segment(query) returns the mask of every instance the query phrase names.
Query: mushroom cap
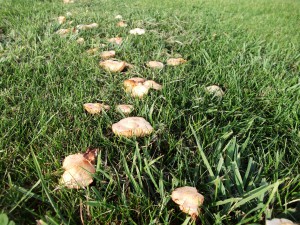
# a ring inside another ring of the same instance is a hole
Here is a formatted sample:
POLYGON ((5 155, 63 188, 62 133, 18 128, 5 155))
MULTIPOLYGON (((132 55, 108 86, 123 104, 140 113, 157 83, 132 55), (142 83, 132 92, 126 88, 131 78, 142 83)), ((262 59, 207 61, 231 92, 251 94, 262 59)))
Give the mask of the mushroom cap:
POLYGON ((112 38, 108 39, 108 42, 119 45, 123 44, 122 43, 122 37, 114 37, 116 38, 112 38))
POLYGON ((121 15, 117 15, 116 14, 115 19, 122 19, 122 16, 121 15))
POLYGON ((174 66, 175 66, 186 63, 188 61, 182 58, 171 58, 167 60, 167 65, 174 66))
POLYGON ((127 23, 126 25, 125 21, 119 21, 117 24, 118 27, 127 27, 127 23))
POLYGON ((104 104, 98 103, 86 103, 82 106, 84 106, 84 108, 88 113, 93 114, 98 114, 102 112, 104 110, 109 110, 110 108, 110 106, 104 104))
POLYGON ((99 49, 99 47, 94 47, 96 48, 91 48, 86 51, 88 54, 95 54, 99 49))
POLYGON ((127 115, 131 113, 134 109, 134 106, 133 105, 123 104, 119 104, 121 105, 117 105, 116 109, 121 112, 127 115))
POLYGON ((158 61, 149 61, 146 65, 150 68, 159 69, 163 69, 164 68, 164 64, 158 61))
POLYGON ((150 124, 150 123, 145 120, 144 118, 140 117, 129 117, 124 119, 123 119, 116 123, 112 125, 112 131, 117 135, 127 137, 134 137, 132 136, 139 137, 143 137, 149 135, 153 132, 153 128, 150 124))
POLYGON ((84 24, 80 24, 75 27, 79 30, 85 30, 95 28, 99 27, 98 26, 98 24, 97 23, 93 23, 91 24, 86 25, 84 24))
POLYGON ((184 186, 184 187, 177 188, 172 192, 171 197, 174 202, 179 205, 180 209, 185 213, 187 213, 193 217, 195 219, 199 214, 199 207, 203 204, 204 200, 204 196, 199 193, 198 192, 196 188, 188 186, 184 186))
POLYGON ((136 28, 131 30, 130 29, 130 34, 139 35, 145 34, 145 30, 140 28, 136 28))
POLYGON ((137 97, 142 98, 143 96, 148 94, 149 89, 150 88, 144 85, 139 83, 139 84, 133 87, 131 91, 131 96, 133 97, 137 97))
POLYGON ((282 219, 276 218, 275 218, 271 220, 266 220, 266 225, 294 225, 296 224, 291 221, 287 219, 281 218, 282 219))
POLYGON ((156 90, 162 90, 162 85, 159 84, 152 80, 149 80, 145 81, 143 85, 149 88, 152 88, 156 90))
POLYGON ((136 77, 132 77, 134 78, 131 78, 127 80, 126 80, 123 82, 126 92, 131 92, 132 89, 139 84, 143 84, 146 80, 147 79, 136 77))
POLYGON ((111 50, 112 51, 102 51, 104 52, 100 53, 100 57, 105 60, 106 59, 107 59, 115 57, 115 51, 111 50))
POLYGON ((79 38, 75 41, 79 44, 83 44, 85 40, 83 39, 85 38, 79 38))
POLYGON ((208 93, 215 95, 213 96, 222 97, 224 95, 224 91, 218 86, 216 85, 212 85, 210 86, 209 86, 205 88, 207 92, 210 92, 208 93))
MULTIPOLYGON (((62 176, 61 183, 63 183, 66 187, 70 188, 74 188, 78 189, 87 186, 94 181, 93 180, 92 174, 94 174, 96 170, 95 169, 94 165, 84 156, 86 154, 77 153, 79 154, 76 154, 70 155, 65 158, 63 162, 63 169, 65 169, 65 171, 63 175, 62 176)), ((87 154, 91 153, 92 154, 96 154, 97 150, 88 150, 87 154)))
POLYGON ((126 66, 126 63, 123 61, 107 60, 103 61, 102 60, 99 64, 102 68, 108 71, 113 72, 119 72, 123 71, 126 66))
POLYGON ((65 23, 66 21, 66 17, 64 16, 59 16, 57 19, 58 23, 61 24, 65 23))
POLYGON ((60 29, 56 31, 56 35, 57 34, 61 36, 66 36, 70 31, 71 33, 71 29, 69 28, 67 29, 60 29))

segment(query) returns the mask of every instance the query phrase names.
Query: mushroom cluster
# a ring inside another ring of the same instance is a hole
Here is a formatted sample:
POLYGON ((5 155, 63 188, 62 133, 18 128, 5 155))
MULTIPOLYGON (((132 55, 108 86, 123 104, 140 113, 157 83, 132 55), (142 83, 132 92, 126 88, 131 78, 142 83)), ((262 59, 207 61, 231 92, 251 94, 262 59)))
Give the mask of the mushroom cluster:
POLYGON ((159 84, 152 80, 147 80, 143 78, 135 77, 134 77, 124 81, 124 87, 126 92, 131 94, 131 96, 136 97, 142 98, 149 93, 149 89, 159 90, 162 90, 162 85, 159 84))

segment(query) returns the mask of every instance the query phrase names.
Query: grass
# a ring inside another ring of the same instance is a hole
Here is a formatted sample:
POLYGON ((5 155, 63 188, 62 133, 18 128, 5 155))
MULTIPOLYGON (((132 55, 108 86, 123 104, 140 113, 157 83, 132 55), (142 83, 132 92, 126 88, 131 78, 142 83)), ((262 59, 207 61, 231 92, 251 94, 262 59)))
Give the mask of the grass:
POLYGON ((197 224, 264 224, 265 218, 282 217, 300 222, 300 169, 298 161, 300 146, 300 64, 299 1, 293 0, 264 0, 160 1, 156 0, 134 1, 78 0, 75 4, 64 5, 62 1, 0 0, 0 106, 1 110, 0 123, 0 174, 1 178, 0 210, 17 224, 34 224, 41 218, 49 224, 98 224, 193 224, 190 218, 183 214, 170 198, 170 192, 181 185, 195 186, 206 198, 197 224), (134 139, 118 138, 112 134, 111 125, 124 117, 113 110, 98 116, 86 115, 81 104, 94 101, 105 102, 112 106, 121 103, 134 104, 135 108, 133 115, 145 117, 156 129, 150 137, 134 139), (61 162, 66 155, 84 151, 91 146, 100 148, 94 184, 84 190, 57 189, 58 181, 62 173, 61 162), (110 45, 101 48, 105 50, 115 49, 118 58, 134 64, 136 68, 125 74, 109 74, 98 67, 99 57, 85 54, 87 49, 106 43, 106 39, 118 35, 126 39, 120 47, 110 45), (124 94, 122 81, 133 76, 151 78, 164 85, 162 92, 152 92, 142 102, 124 94), (74 14, 66 20, 74 20, 73 25, 98 22, 99 28, 65 38, 56 36, 54 32, 69 25, 60 26, 54 21, 57 16, 64 15, 69 11, 74 14), (167 67, 161 71, 152 71, 144 66, 147 61, 156 60, 164 62, 170 57, 179 54, 188 59, 188 64, 177 67, 167 67), (221 100, 205 93, 204 86, 219 84, 227 92, 221 100), (126 28, 116 28, 114 16, 121 14, 130 25, 126 28), (141 27, 147 30, 144 36, 129 36, 129 28, 141 27), (75 41, 80 36, 86 39, 85 45, 78 45, 75 41))

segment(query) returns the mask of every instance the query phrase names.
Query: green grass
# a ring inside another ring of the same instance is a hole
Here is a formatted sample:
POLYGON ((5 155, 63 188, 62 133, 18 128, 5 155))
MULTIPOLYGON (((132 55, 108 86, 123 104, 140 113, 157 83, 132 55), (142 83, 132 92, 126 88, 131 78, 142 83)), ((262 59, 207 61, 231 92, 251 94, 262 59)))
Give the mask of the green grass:
POLYGON ((300 168, 298 160, 300 151, 300 24, 300 2, 296 0, 215 0, 209 1, 109 0, 77 0, 75 4, 65 5, 60 1, 0 0, 0 158, 1 189, 0 194, 0 212, 6 213, 16 224, 36 224, 35 220, 43 219, 49 224, 81 224, 80 214, 86 224, 179 224, 192 222, 170 198, 170 193, 177 187, 187 185, 196 187, 206 198, 197 224, 264 224, 265 218, 282 217, 300 222, 300 168), (134 139, 118 138, 112 134, 111 125, 123 117, 112 109, 103 115, 92 116, 85 113, 81 104, 95 101, 104 102, 112 106, 122 103, 134 104, 135 110, 132 115, 145 117, 155 127, 155 132, 149 137, 134 139), (58 181, 62 173, 61 163, 65 156, 82 151, 91 146, 100 148, 94 184, 84 190, 57 189, 58 181), (137 66, 125 74, 111 74, 99 68, 99 55, 91 56, 84 52, 105 42, 106 38, 118 36, 125 38, 124 44, 119 47, 108 45, 101 49, 108 50, 115 49, 119 58, 137 66), (123 80, 135 76, 150 78, 164 85, 162 92, 152 92, 142 101, 134 99, 124 93, 122 86, 123 80), (54 33, 61 28, 68 28, 67 24, 60 26, 54 21, 57 16, 64 15, 69 11, 74 14, 67 21, 74 20, 73 25, 97 22, 100 28, 81 32, 76 36, 61 38, 54 33), (161 71, 153 71, 145 67, 146 61, 155 60, 165 62, 170 57, 179 54, 188 59, 188 64, 177 67, 167 67, 161 71), (205 92, 204 87, 214 84, 220 85, 226 93, 222 99, 215 98, 205 92), (114 17, 120 13, 129 25, 127 28, 117 28, 114 17), (140 27, 147 29, 145 36, 129 36, 129 29, 140 27), (86 39, 85 45, 78 45, 75 40, 80 36, 86 39))

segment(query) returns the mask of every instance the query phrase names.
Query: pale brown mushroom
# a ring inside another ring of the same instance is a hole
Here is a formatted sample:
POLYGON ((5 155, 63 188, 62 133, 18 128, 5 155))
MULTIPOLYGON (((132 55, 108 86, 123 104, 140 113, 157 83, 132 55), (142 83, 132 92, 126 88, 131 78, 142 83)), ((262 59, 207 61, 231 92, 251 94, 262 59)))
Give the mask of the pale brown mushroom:
POLYGON ((185 213, 189 214, 193 219, 195 219, 199 216, 200 209, 199 207, 203 204, 204 200, 204 196, 199 193, 195 187, 185 186, 183 187, 177 188, 172 192, 171 197, 174 202, 179 205, 180 209, 185 213))
POLYGON ((171 58, 167 60, 167 65, 173 66, 177 66, 183 64, 187 62, 188 61, 182 58, 171 58))
POLYGON ((111 106, 99 103, 85 103, 83 106, 86 111, 91 114, 99 114, 104 110, 109 110, 111 106))
POLYGON ((164 68, 164 64, 158 61, 150 61, 146 64, 149 68, 158 69, 163 69, 164 68))
POLYGON ((85 154, 80 153, 67 156, 64 160, 63 163, 63 169, 65 170, 60 181, 62 184, 68 188, 72 189, 73 188, 77 189, 82 188, 87 186, 93 182, 93 175, 96 171, 94 166, 98 149, 88 149, 85 154))
POLYGON ((124 70, 126 66, 126 62, 122 61, 110 60, 106 60, 104 61, 100 61, 99 65, 104 69, 107 71, 114 72, 120 72, 124 70))
POLYGON ((65 23, 66 21, 66 17, 64 16, 59 16, 57 19, 58 23, 61 24, 65 23))
POLYGON ((63 1, 65 4, 74 3, 74 0, 63 0, 63 1))
POLYGON ((100 52, 100 56, 103 60, 115 57, 115 51, 111 50, 113 51, 103 51, 101 54, 100 52))
POLYGON ((150 88, 152 88, 156 90, 161 90, 162 88, 162 86, 154 81, 152 80, 147 80, 143 78, 134 77, 124 81, 124 85, 125 89, 126 92, 131 94, 133 97, 137 97, 141 98, 145 95, 147 95, 150 88))
POLYGON ((75 41, 79 44, 83 44, 85 42, 84 38, 79 38, 75 41))
POLYGON ((297 225, 297 224, 287 219, 282 218, 278 219, 280 218, 275 218, 271 220, 266 220, 266 225, 297 225))
POLYGON ((145 30, 140 28, 137 28, 130 30, 130 34, 139 35, 141 35, 145 34, 145 30))
POLYGON ((122 43, 122 38, 120 37, 114 37, 116 38, 112 38, 108 39, 108 42, 119 45, 123 44, 122 43))
POLYGON ((121 112, 126 115, 130 114, 134 109, 134 106, 132 105, 125 104, 121 104, 116 106, 117 111, 121 112))
POLYGON ((219 86, 215 85, 210 85, 212 86, 209 86, 205 88, 207 92, 210 92, 208 93, 212 94, 217 97, 221 97, 225 94, 224 92, 219 86))
POLYGON ((159 84, 152 80, 148 80, 146 81, 145 81, 143 85, 150 88, 157 90, 162 90, 162 85, 159 84))
POLYGON ((126 25, 125 21, 119 21, 117 24, 118 27, 127 27, 127 23, 126 25))
POLYGON ((96 28, 98 27, 98 24, 96 23, 91 23, 93 24, 84 25, 86 24, 81 24, 76 26, 77 29, 80 30, 84 30, 96 28))
POLYGON ((86 51, 88 54, 95 54, 97 51, 98 53, 99 47, 94 47, 96 48, 91 48, 86 51))
POLYGON ((116 14, 115 19, 122 19, 122 16, 121 15, 117 15, 116 14))
POLYGON ((144 118, 140 117, 129 117, 119 121, 119 122, 112 125, 112 129, 113 133, 119 136, 130 137, 143 137, 149 135, 153 132, 153 128, 150 124, 150 123, 145 120, 144 118))

